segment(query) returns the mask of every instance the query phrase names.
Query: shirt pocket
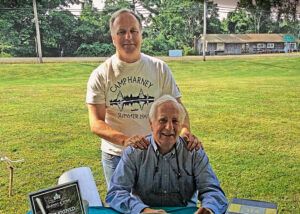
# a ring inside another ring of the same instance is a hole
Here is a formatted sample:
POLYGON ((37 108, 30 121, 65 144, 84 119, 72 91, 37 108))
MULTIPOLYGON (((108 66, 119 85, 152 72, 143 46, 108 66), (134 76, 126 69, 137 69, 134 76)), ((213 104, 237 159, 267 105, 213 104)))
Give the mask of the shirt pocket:
POLYGON ((196 190, 196 184, 195 182, 193 173, 191 169, 183 168, 181 174, 181 176, 179 180, 179 185, 180 185, 183 196, 183 197, 188 199, 192 198, 193 195, 196 190))

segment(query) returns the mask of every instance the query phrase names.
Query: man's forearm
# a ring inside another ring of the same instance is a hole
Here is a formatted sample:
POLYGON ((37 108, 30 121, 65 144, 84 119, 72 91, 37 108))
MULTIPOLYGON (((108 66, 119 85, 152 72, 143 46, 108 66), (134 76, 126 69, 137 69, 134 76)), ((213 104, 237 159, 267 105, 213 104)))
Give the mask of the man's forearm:
POLYGON ((188 113, 185 107, 181 101, 179 97, 177 100, 181 105, 183 108, 185 112, 185 116, 184 121, 182 125, 182 132, 188 131, 189 133, 190 131, 190 122, 188 113))
POLYGON ((182 124, 182 128, 186 128, 189 132, 190 130, 190 122, 188 113, 185 107, 183 105, 186 114, 183 125, 182 124))
POLYGON ((109 206, 118 211, 122 213, 139 213, 144 209, 148 207, 147 205, 146 205, 140 200, 135 196, 132 195, 131 196, 129 191, 119 189, 114 191, 109 191, 106 197, 106 201, 109 205, 109 206))
POLYGON ((187 111, 185 107, 182 105, 184 109, 186 115, 184 119, 184 123, 183 123, 181 131, 181 135, 187 132, 191 132, 190 129, 190 125, 189 116, 187 111))
POLYGON ((102 138, 112 143, 122 146, 124 146, 124 143, 129 137, 125 135, 125 134, 114 129, 109 126, 108 124, 101 120, 96 120, 98 121, 95 121, 91 124, 90 124, 92 132, 102 138))

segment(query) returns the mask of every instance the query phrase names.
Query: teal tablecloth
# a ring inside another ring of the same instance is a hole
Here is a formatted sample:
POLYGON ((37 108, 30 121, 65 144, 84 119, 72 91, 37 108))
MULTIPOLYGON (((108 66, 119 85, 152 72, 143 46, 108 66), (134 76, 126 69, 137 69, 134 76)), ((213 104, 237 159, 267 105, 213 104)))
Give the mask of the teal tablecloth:
POLYGON ((111 208, 105 207, 89 207, 89 214, 103 214, 101 213, 106 214, 118 214, 120 213, 116 211, 111 208))
MULTIPOLYGON (((159 207, 157 208, 152 208, 155 209, 164 209, 167 213, 178 214, 193 214, 197 209, 197 207, 159 207)), ((120 214, 120 213, 116 211, 111 208, 107 207, 89 207, 89 214, 120 214)), ((26 214, 32 214, 30 211, 26 214)))
MULTIPOLYGON (((155 208, 155 207, 152 209, 164 209, 167 213, 178 214, 192 214, 198 209, 195 207, 159 207, 155 208)), ((89 210, 89 214, 118 214, 120 213, 110 208, 106 207, 90 207, 89 210)))

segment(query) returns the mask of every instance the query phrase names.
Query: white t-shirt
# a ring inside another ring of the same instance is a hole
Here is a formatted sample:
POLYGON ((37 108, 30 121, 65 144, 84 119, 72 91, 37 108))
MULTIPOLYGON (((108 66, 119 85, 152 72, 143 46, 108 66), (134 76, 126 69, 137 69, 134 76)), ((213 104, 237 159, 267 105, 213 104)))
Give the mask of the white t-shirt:
MULTIPOLYGON (((133 63, 127 63, 120 60, 114 55, 108 59, 93 71, 88 81, 87 88, 86 103, 91 104, 106 104, 106 111, 105 122, 114 129, 119 131, 129 136, 136 135, 146 135, 151 132, 148 119, 148 115, 151 105, 156 99, 165 94, 169 94, 176 98, 181 97, 175 81, 167 64, 158 59, 142 54, 141 59, 133 63)), ((105 152, 114 155, 121 156, 123 147, 102 139, 101 149, 105 152)))

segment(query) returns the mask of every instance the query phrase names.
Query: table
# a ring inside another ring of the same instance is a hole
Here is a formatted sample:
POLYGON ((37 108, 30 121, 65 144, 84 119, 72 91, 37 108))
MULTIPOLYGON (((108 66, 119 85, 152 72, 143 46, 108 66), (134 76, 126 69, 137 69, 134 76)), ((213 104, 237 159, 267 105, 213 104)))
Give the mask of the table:
MULTIPOLYGON (((196 207, 153 207, 153 209, 164 209, 167 213, 176 214, 190 214, 195 212, 198 208, 196 207)), ((107 207, 89 207, 89 214, 120 214, 120 213, 116 211, 111 208, 107 207)), ((27 214, 32 214, 30 210, 27 214)))
MULTIPOLYGON (((167 213, 176 214, 191 214, 195 212, 198 208, 196 207, 153 207, 153 209, 162 209, 166 211, 167 213)), ((116 211, 111 208, 107 207, 90 207, 89 210, 89 214, 120 214, 120 213, 116 211)))

